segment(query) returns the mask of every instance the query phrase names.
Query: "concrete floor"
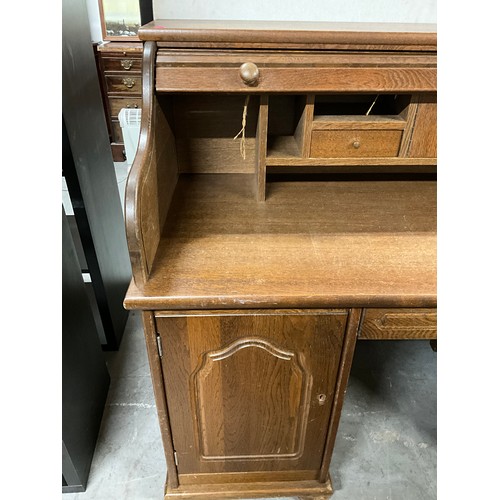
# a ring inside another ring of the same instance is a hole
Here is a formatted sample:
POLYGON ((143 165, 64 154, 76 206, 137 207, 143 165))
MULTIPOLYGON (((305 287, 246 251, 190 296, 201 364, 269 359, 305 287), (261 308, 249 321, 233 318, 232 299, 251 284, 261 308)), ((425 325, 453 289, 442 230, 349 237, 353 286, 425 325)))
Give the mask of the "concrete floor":
MULTIPOLYGON (((425 341, 359 341, 357 347, 330 471, 333 479, 335 492, 332 500, 428 500, 436 498, 436 355, 425 341)), ((166 470, 140 317, 137 313, 131 313, 119 352, 106 353, 111 380, 111 386, 91 469, 86 492, 62 494, 63 500, 161 500, 166 470)))

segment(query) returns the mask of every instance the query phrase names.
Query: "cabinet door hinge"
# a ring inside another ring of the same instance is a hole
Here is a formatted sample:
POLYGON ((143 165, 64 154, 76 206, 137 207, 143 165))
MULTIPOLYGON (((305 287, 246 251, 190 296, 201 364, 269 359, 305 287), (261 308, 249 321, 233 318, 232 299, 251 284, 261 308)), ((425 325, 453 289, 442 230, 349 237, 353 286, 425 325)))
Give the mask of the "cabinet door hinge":
POLYGON ((177 452, 175 450, 174 453, 174 460, 177 467, 179 465, 178 460, 177 452))
POLYGON ((163 356, 162 345, 161 338, 158 334, 156 338, 157 340, 157 345, 159 356, 161 357, 163 356))

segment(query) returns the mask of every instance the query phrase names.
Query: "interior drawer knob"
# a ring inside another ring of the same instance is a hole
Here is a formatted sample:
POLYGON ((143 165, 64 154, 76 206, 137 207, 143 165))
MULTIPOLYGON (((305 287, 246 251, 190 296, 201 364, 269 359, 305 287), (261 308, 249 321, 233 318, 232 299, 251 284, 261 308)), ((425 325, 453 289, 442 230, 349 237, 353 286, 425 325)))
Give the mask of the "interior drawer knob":
POLYGON ((360 146, 360 141, 358 140, 354 140, 352 144, 355 149, 358 149, 360 146))
POLYGON ((240 76, 245 84, 250 86, 255 85, 259 82, 258 81, 260 75, 259 70, 256 64, 250 62, 246 62, 241 65, 239 70, 240 76))

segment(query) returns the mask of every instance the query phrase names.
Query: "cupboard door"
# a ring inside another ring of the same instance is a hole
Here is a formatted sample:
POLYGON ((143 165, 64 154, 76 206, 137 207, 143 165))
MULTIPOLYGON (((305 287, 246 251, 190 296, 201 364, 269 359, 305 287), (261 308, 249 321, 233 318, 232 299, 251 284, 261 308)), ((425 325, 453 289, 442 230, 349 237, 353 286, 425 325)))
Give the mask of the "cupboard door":
POLYGON ((163 347, 162 366, 168 407, 180 481, 183 474, 292 471, 295 479, 314 479, 321 466, 347 317, 347 311, 322 310, 313 312, 253 311, 207 313, 203 315, 173 316, 160 312, 156 314, 157 329, 163 347))

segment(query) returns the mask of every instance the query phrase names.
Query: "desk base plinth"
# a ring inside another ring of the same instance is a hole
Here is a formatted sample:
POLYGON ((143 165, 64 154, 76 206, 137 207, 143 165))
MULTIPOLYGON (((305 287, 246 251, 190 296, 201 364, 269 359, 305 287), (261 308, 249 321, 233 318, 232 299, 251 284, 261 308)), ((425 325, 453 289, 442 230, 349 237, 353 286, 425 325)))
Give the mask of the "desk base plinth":
POLYGON ((228 499, 258 498, 281 497, 295 497, 301 500, 329 500, 334 491, 329 476, 325 484, 315 480, 295 481, 258 482, 213 484, 181 485, 177 488, 172 488, 167 484, 164 499, 167 500, 180 499, 185 500, 228 499))

